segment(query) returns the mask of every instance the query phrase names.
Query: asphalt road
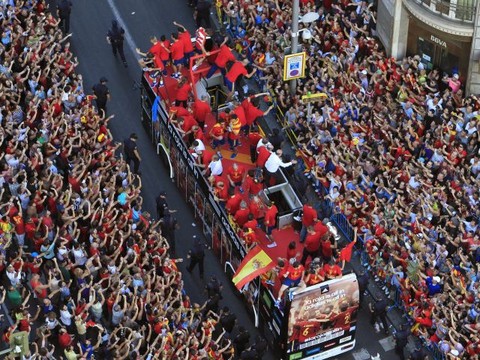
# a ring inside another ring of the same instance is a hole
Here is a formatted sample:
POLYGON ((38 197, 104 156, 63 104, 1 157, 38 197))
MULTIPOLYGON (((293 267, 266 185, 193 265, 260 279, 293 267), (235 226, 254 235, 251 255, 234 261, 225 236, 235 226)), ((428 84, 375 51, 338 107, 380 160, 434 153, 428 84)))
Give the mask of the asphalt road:
MULTIPOLYGON (((178 210, 177 216, 181 227, 177 233, 177 254, 185 259, 194 235, 202 236, 199 228, 192 226, 194 219, 191 210, 183 200, 174 184, 170 181, 168 173, 140 122, 140 92, 131 85, 140 80, 141 70, 136 61, 135 46, 145 51, 149 48, 149 36, 154 35, 168 35, 177 28, 172 24, 174 20, 185 25, 193 34, 195 29, 191 9, 184 0, 73 0, 74 4, 71 17, 72 49, 80 61, 77 71, 83 75, 85 88, 90 89, 103 76, 107 77, 112 99, 107 106, 109 114, 115 114, 115 118, 110 122, 110 128, 116 141, 121 141, 133 132, 137 132, 140 153, 142 157, 141 167, 143 187, 144 209, 155 215, 155 198, 161 190, 166 190, 170 208, 178 210), (105 38, 112 19, 116 19, 126 30, 125 52, 129 67, 125 68, 121 61, 114 58, 105 38)), ((380 338, 374 332, 368 321, 368 315, 364 309, 359 317, 356 348, 353 353, 344 354, 337 359, 346 359, 365 360, 370 358, 368 354, 380 353, 382 358, 397 359, 393 351, 385 352, 379 342, 380 338)), ((231 290, 230 286, 225 286, 223 304, 228 305, 236 314, 241 325, 245 326, 253 337, 258 333, 241 300, 231 290)), ((205 284, 198 276, 198 272, 191 275, 185 271, 184 281, 187 292, 194 301, 202 303, 205 299, 204 288, 205 284)), ((205 278, 214 273, 226 284, 229 280, 224 275, 221 265, 212 253, 208 251, 205 263, 205 278)), ((263 359, 277 359, 275 355, 268 353, 263 359)), ((180 265, 181 270, 185 270, 185 265, 180 265)))

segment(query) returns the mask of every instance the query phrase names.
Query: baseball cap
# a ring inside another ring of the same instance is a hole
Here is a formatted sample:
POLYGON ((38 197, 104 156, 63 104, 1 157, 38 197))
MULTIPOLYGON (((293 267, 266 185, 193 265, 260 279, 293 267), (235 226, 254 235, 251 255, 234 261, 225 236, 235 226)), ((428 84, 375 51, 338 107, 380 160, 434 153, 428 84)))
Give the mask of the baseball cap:
POLYGON ((100 80, 100 82, 108 82, 108 79, 105 77, 101 77, 100 80))

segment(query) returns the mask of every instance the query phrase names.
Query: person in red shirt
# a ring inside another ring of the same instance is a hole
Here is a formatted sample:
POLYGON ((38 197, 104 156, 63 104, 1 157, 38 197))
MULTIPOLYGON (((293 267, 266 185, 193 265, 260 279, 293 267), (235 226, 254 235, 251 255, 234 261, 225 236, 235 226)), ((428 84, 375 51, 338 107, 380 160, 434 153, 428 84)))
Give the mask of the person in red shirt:
POLYGON ((223 119, 219 117, 216 124, 213 126, 209 133, 211 138, 212 138, 212 149, 216 150, 218 146, 219 147, 225 144, 225 126, 224 121, 223 119))
POLYGON ((266 145, 268 146, 261 146, 257 148, 256 147, 257 155, 258 153, 256 163, 257 167, 262 168, 264 167, 266 162, 272 153, 271 151, 274 147, 270 144, 266 145))
POLYGON ((309 225, 307 232, 301 263, 305 266, 307 260, 309 256, 313 259, 319 256, 318 255, 321 243, 321 239, 318 233, 316 233, 313 227, 309 225))
POLYGON ((242 61, 234 61, 230 69, 226 74, 224 78, 225 84, 230 92, 233 93, 235 88, 235 84, 239 77, 243 75, 247 78, 251 78, 255 73, 257 69, 255 68, 249 73, 245 67, 249 62, 247 58, 242 61))
POLYGON ((248 171, 243 187, 246 192, 251 195, 257 195, 263 188, 263 184, 262 182, 263 180, 261 168, 256 170, 252 169, 248 171))
POLYGON ((202 131, 204 130, 206 118, 209 113, 211 113, 211 108, 206 95, 202 95, 200 99, 196 99, 194 103, 193 104, 193 114, 200 127, 202 131))
POLYGON ((244 224, 249 220, 248 217, 250 213, 250 211, 245 201, 240 202, 240 209, 235 213, 234 218, 235 221, 240 228, 243 228, 244 224))
POLYGON ((259 97, 261 96, 270 95, 267 93, 260 93, 262 94, 257 94, 253 96, 249 96, 249 97, 242 101, 242 106, 244 110, 246 118, 246 122, 244 130, 248 131, 251 126, 255 124, 257 118, 268 115, 270 111, 274 108, 273 104, 265 111, 259 109, 259 97))
POLYGON ((314 226, 316 221, 318 217, 316 210, 309 204, 308 203, 303 205, 302 227, 300 234, 300 241, 302 244, 305 240, 307 235, 307 231, 308 227, 314 226))
POLYGON ((313 269, 310 270, 305 279, 306 286, 312 286, 322 282, 325 281, 325 275, 322 266, 318 266, 313 269))
POLYGON ((236 59, 231 49, 226 45, 228 41, 228 37, 225 37, 219 48, 219 52, 216 57, 214 63, 210 68, 206 76, 207 79, 211 77, 219 68, 223 76, 227 75, 226 74, 226 64, 230 61, 235 61, 236 59))
POLYGON ((192 88, 191 84, 187 81, 186 77, 181 77, 181 78, 177 86, 175 100, 175 105, 177 106, 181 106, 185 108, 187 107, 187 104, 188 98, 192 90, 192 88))
POLYGON ((30 284, 33 290, 39 299, 45 299, 47 296, 47 289, 49 288, 49 284, 45 285, 40 281, 40 276, 37 274, 33 274, 31 280, 30 279, 30 284))
POLYGON ((321 239, 324 240, 329 236, 329 229, 326 225, 330 220, 327 218, 326 217, 323 221, 319 221, 315 222, 314 227, 315 231, 320 234, 321 239))
POLYGON ((198 163, 194 165, 205 169, 206 169, 211 161, 214 154, 216 154, 212 151, 207 149, 203 150, 198 150, 197 153, 198 154, 197 161, 198 163))
POLYGON ((150 37, 151 46, 147 53, 142 52, 138 47, 135 51, 144 58, 138 61, 142 67, 148 66, 146 65, 151 62, 151 58, 153 55, 153 61, 155 68, 150 70, 157 70, 161 71, 163 75, 166 75, 166 71, 165 67, 167 66, 170 56, 170 52, 169 47, 170 47, 170 43, 162 34, 160 43, 155 36, 150 37))
POLYGON ((303 287, 306 285, 302 283, 303 274, 305 269, 303 265, 302 265, 296 260, 294 260, 292 265, 291 263, 284 275, 284 279, 282 281, 282 285, 279 291, 277 299, 275 302, 275 306, 279 306, 281 300, 284 292, 288 288, 299 287, 297 286, 303 287))
POLYGON ((184 57, 186 66, 189 67, 189 63, 190 59, 194 54, 194 49, 191 38, 193 38, 192 37, 188 30, 181 24, 174 21, 173 24, 178 27, 178 36, 179 40, 183 43, 184 57))
POLYGON ((253 214, 250 213, 248 217, 248 221, 244 224, 244 227, 252 229, 256 229, 258 227, 258 223, 256 219, 254 218, 253 214))
POLYGON ((325 273, 326 279, 329 280, 337 278, 342 276, 342 271, 340 267, 335 263, 333 259, 332 258, 329 262, 324 265, 323 269, 325 273))
POLYGON ((223 181, 218 181, 213 191, 214 191, 214 196, 216 201, 218 201, 221 206, 224 207, 226 202, 228 198, 228 190, 223 181))
POLYGON ((184 64, 184 46, 183 42, 179 40, 177 33, 172 33, 171 37, 173 42, 170 47, 170 50, 173 63, 172 65, 173 71, 172 77, 176 78, 180 77, 182 68, 184 64))
POLYGON ((236 162, 234 162, 230 168, 229 166, 226 172, 229 183, 232 188, 234 188, 238 186, 241 187, 245 179, 246 175, 246 171, 244 167, 240 165, 236 162))
POLYGON ((259 219, 263 217, 265 208, 264 204, 258 195, 252 195, 249 207, 250 211, 251 214, 254 219, 259 219))
POLYGON ((231 188, 228 190, 229 198, 226 203, 225 208, 228 214, 230 214, 235 215, 238 210, 243 199, 241 195, 237 194, 235 194, 234 189, 231 188))
POLYGON ((297 248, 297 242, 295 241, 291 241, 288 245, 286 257, 290 262, 290 259, 296 259, 298 254, 299 254, 297 248))
POLYGON ((276 217, 278 213, 278 210, 276 206, 273 201, 269 201, 267 204, 267 209, 265 213, 264 222, 266 234, 268 239, 272 241, 269 245, 267 245, 269 248, 274 247, 277 245, 275 241, 273 241, 271 236, 272 232, 276 225, 276 217))
POLYGON ((254 228, 249 228, 251 227, 244 226, 242 231, 241 233, 241 237, 244 241, 247 248, 248 249, 258 242, 258 241, 254 228))
POLYGON ((324 260, 324 261, 328 261, 332 258, 333 252, 332 245, 330 239, 327 238, 327 239, 321 241, 321 253, 324 260))
POLYGON ((64 349, 65 349, 72 344, 73 340, 72 336, 69 334, 65 328, 61 328, 59 331, 58 339, 58 343, 61 348, 64 349))

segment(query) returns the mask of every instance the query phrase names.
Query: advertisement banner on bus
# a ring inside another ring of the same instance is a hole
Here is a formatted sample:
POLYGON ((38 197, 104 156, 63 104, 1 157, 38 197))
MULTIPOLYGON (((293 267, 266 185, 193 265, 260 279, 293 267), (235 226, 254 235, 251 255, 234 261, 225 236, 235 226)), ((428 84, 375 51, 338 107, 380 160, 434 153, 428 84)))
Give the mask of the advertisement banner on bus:
POLYGON ((356 320, 359 302, 359 293, 357 281, 353 273, 340 278, 321 283, 293 294, 288 318, 287 337, 287 349, 288 359, 297 359, 312 358, 321 359, 322 355, 312 356, 314 354, 320 354, 325 351, 331 352, 335 347, 344 348, 346 344, 353 342, 356 328, 356 320))

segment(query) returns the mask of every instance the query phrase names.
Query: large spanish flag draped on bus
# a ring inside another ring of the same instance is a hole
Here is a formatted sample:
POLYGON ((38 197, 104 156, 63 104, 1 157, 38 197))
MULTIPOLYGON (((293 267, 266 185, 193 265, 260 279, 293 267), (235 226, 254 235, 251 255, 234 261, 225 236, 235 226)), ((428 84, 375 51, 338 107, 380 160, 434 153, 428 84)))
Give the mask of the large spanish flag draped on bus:
POLYGON ((275 263, 273 261, 268 255, 260 246, 256 246, 250 250, 241 263, 233 277, 232 281, 239 290, 247 283, 266 272, 275 267, 275 263))

